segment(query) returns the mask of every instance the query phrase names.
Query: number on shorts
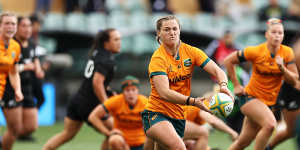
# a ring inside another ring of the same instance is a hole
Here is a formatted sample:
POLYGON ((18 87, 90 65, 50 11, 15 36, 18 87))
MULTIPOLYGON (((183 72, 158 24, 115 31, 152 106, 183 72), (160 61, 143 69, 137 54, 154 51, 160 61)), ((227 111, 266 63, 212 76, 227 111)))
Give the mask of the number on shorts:
POLYGON ((90 78, 92 76, 94 68, 94 61, 92 60, 88 60, 85 70, 84 75, 86 78, 90 78))

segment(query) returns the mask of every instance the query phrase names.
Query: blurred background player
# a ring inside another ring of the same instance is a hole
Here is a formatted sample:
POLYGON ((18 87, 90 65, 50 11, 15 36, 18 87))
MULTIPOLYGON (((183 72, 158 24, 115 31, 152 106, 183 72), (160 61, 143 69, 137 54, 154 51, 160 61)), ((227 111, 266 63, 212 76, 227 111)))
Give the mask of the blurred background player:
POLYGON ((193 69, 196 65, 202 68, 207 72, 215 77, 220 84, 220 91, 230 95, 232 95, 227 87, 227 76, 214 62, 210 60, 204 52, 196 48, 184 43, 180 39, 180 24, 178 20, 175 16, 166 16, 157 20, 156 26, 157 39, 161 46, 153 53, 148 69, 151 86, 152 90, 144 112, 142 113, 144 129, 148 138, 156 142, 158 149, 178 149, 182 150, 186 149, 182 139, 184 135, 185 126, 184 113, 181 105, 193 105, 207 111, 209 111, 203 102, 205 98, 201 97, 194 98, 190 97, 191 87, 190 88, 193 69))
POLYGON ((267 21, 267 31, 265 32, 266 42, 256 46, 247 47, 242 51, 231 53, 225 60, 225 64, 230 78, 234 84, 234 93, 239 96, 240 104, 240 108, 243 114, 245 115, 244 122, 240 136, 229 148, 229 150, 238 150, 243 149, 251 143, 254 138, 256 142, 253 149, 258 150, 264 150, 269 140, 276 125, 276 120, 270 108, 275 105, 277 96, 283 79, 288 82, 294 85, 298 78, 297 69, 294 60, 293 50, 290 48, 281 44, 284 36, 284 29, 281 20, 274 18, 267 21), (234 65, 247 61, 252 62, 252 73, 249 84, 245 88, 237 81, 234 65))
POLYGON ((30 19, 26 17, 18 17, 18 25, 17 32, 14 38, 21 46, 21 57, 20 61, 18 65, 21 79, 22 92, 24 95, 24 99, 22 105, 23 109, 22 110, 22 122, 24 126, 21 134, 19 138, 23 137, 22 139, 34 140, 29 135, 35 131, 38 127, 38 112, 34 98, 34 94, 35 82, 36 78, 40 79, 44 78, 44 72, 41 68, 40 62, 35 53, 35 45, 30 39, 32 32, 32 25, 30 19))
MULTIPOLYGON (((222 37, 222 38, 214 40, 209 44, 205 51, 208 56, 209 57, 213 59, 225 72, 227 70, 226 69, 224 65, 224 60, 227 56, 233 52, 234 52, 240 49, 234 43, 234 37, 233 33, 229 30, 227 30, 222 37)), ((242 126, 242 121, 244 117, 244 115, 240 112, 239 107, 239 101, 238 101, 234 103, 234 109, 232 113, 226 119, 226 123, 233 129, 239 133, 240 133, 242 126)), ((240 66, 236 66, 236 75, 240 84, 244 86, 248 83, 249 79, 250 78, 248 73, 241 67, 240 66)), ((214 87, 212 92, 206 94, 210 95, 215 93, 218 92, 218 86, 217 83, 214 87)), ((229 80, 228 83, 228 88, 233 92, 234 87, 231 80, 229 80)))
POLYGON ((143 145, 145 141, 146 137, 143 128, 142 119, 140 114, 145 108, 147 102, 147 98, 144 96, 139 94, 139 90, 138 88, 139 84, 139 80, 135 77, 131 76, 126 76, 121 84, 122 94, 117 95, 110 98, 101 105, 98 105, 89 116, 89 120, 97 130, 105 135, 108 139, 108 146, 110 150, 143 150, 143 145), (114 117, 114 125, 112 129, 109 129, 106 127, 101 119, 109 113, 114 117))
POLYGON ((184 111, 186 118, 186 124, 184 138, 183 137, 186 146, 188 150, 200 150, 198 149, 209 150, 208 143, 209 130, 208 128, 203 126, 206 122, 207 123, 213 127, 230 135, 230 136, 233 142, 234 141, 238 138, 238 133, 225 124, 222 120, 213 115, 198 108, 193 106, 186 106, 184 107, 184 111))
POLYGON ((5 12, 0 15, 0 65, 1 63, 0 70, 0 93, 2 110, 4 114, 6 120, 7 128, 3 136, 2 143, 2 148, 5 150, 11 150, 16 139, 23 131, 23 122, 22 105, 23 95, 21 90, 21 86, 20 79, 17 62, 19 61, 21 50, 20 46, 13 38, 17 30, 17 18, 15 14, 5 12))
MULTIPOLYGON (((295 88, 286 82, 284 82, 279 93, 277 100, 277 104, 282 110, 283 119, 284 119, 286 126, 286 128, 282 130, 277 130, 276 134, 274 135, 267 148, 267 150, 271 150, 284 141, 294 136, 295 136, 296 123, 297 117, 300 113, 300 100, 299 102, 300 94, 300 90, 295 89, 295 88)), ((293 47, 295 55, 295 62, 297 66, 298 74, 300 70, 300 40, 299 36, 297 36, 295 41, 293 47)))
MULTIPOLYGON (((61 145, 67 142, 73 138, 78 132, 82 126, 83 122, 88 122, 88 116, 97 105, 102 103, 109 97, 106 93, 106 89, 113 78, 115 69, 115 61, 113 55, 120 52, 121 42, 121 38, 120 34, 117 30, 113 29, 107 29, 97 33, 92 49, 90 53, 90 57, 87 63, 84 74, 84 80, 79 90, 73 98, 69 102, 67 110, 67 115, 64 120, 64 130, 51 138, 47 142, 44 146, 42 150, 52 150, 57 148, 61 145)), ((104 118, 107 127, 112 127, 112 118, 107 118, 108 116, 104 118)))

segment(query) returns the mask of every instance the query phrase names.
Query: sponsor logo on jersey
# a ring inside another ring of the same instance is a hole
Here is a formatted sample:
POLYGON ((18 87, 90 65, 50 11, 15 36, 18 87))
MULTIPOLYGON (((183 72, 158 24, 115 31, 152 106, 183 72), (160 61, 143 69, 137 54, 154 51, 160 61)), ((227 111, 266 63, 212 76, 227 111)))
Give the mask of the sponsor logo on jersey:
POLYGON ((184 66, 187 67, 191 66, 192 65, 191 58, 187 58, 189 59, 185 59, 184 62, 184 66))
POLYGON ((12 52, 11 54, 13 59, 14 58, 15 58, 16 55, 15 52, 12 52))
POLYGON ((182 75, 176 76, 173 78, 169 79, 169 82, 174 83, 188 79, 192 77, 192 74, 188 74, 186 75, 182 75))

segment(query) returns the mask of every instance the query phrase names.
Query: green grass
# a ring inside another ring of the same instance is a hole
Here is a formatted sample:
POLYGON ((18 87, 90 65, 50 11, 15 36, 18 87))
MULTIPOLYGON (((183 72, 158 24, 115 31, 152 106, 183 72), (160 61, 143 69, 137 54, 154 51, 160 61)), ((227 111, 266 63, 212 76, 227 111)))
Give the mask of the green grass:
MULTIPOLYGON (((59 150, 96 150, 100 149, 100 145, 103 139, 103 136, 98 133, 93 129, 89 127, 85 124, 77 136, 72 140, 68 143, 59 148, 59 150)), ((19 142, 18 140, 14 146, 13 150, 41 150, 44 143, 51 137, 55 134, 59 132, 63 129, 63 124, 64 123, 60 122, 52 126, 46 127, 39 127, 39 129, 35 132, 33 136, 36 137, 37 141, 32 143, 33 142, 19 142)), ((210 147, 214 148, 218 147, 222 150, 226 150, 229 146, 231 143, 229 136, 225 134, 218 131, 213 131, 215 132, 212 132, 209 138, 209 143, 210 147)), ((294 139, 292 139, 285 142, 278 146, 275 150, 296 150, 295 144, 294 143, 294 139)), ((252 150, 253 148, 253 142, 252 145, 245 150, 252 150)), ((2 134, 4 129, 2 127, 2 134)))

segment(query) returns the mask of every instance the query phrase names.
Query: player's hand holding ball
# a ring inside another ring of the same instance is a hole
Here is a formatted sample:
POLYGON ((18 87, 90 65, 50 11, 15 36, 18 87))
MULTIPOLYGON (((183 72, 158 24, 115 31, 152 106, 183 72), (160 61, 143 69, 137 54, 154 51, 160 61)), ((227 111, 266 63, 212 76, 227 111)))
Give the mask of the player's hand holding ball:
POLYGON ((196 97, 198 98, 194 98, 194 104, 193 105, 201 109, 202 110, 206 111, 207 112, 212 113, 208 107, 206 106, 204 102, 206 99, 205 97, 196 97))
POLYGON ((219 84, 220 88, 220 92, 224 93, 231 97, 231 98, 234 104, 234 97, 229 89, 228 90, 227 82, 220 82, 219 84))

